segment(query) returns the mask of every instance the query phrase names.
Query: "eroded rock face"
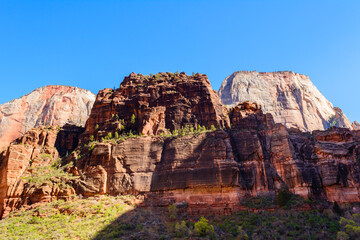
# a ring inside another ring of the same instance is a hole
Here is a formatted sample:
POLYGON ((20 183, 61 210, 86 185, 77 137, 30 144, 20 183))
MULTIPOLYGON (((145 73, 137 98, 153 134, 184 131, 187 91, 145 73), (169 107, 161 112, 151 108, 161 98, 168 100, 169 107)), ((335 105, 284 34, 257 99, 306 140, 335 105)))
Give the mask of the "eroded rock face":
POLYGON ((95 99, 95 95, 89 91, 75 87, 61 86, 45 86, 37 89, 27 95, 4 104, 0 105, 0 150, 8 146, 10 142, 21 136, 34 127, 52 125, 62 126, 69 121, 75 124, 84 126, 85 123, 90 113, 93 103, 95 99))
POLYGON ((35 167, 45 167, 51 165, 60 157, 58 153, 72 152, 77 145, 68 144, 78 141, 79 135, 83 132, 83 128, 75 126, 66 125, 63 129, 57 126, 35 128, 29 131, 21 137, 17 139, 4 151, 0 155, 0 217, 6 216, 9 212, 22 206, 23 205, 49 201, 60 198, 64 199, 69 198, 70 195, 75 193, 74 189, 53 185, 45 182, 38 185, 34 184, 29 184, 26 178, 32 175, 35 167))
POLYGON ((226 108, 223 107, 217 94, 213 91, 206 75, 202 74, 197 74, 193 76, 188 76, 184 73, 177 74, 169 73, 160 73, 153 76, 144 76, 140 74, 131 73, 120 85, 119 89, 105 89, 99 92, 89 118, 86 124, 85 139, 94 136, 96 140, 104 136, 109 132, 121 131, 122 123, 131 128, 136 132, 146 135, 157 135, 169 131, 178 130, 182 127, 187 125, 198 126, 203 125, 209 128, 213 125, 216 127, 229 127, 229 121, 226 108), (131 119, 134 114, 134 124, 131 124, 131 119))
POLYGON ((340 127, 353 128, 350 122, 339 108, 333 108, 332 104, 328 101, 314 85, 307 76, 291 72, 274 72, 240 71, 232 74, 224 80, 219 90, 219 94, 223 103, 230 106, 233 106, 240 102, 248 101, 255 102, 261 105, 264 112, 272 114, 276 123, 282 123, 288 128, 294 127, 304 131, 322 130, 327 129, 331 124, 340 127))
POLYGON ((280 189, 287 188, 292 192, 302 196, 340 202, 358 202, 360 182, 360 131, 334 127, 324 131, 303 132, 296 128, 288 129, 283 125, 275 122, 271 114, 263 112, 259 103, 244 102, 234 107, 229 113, 223 108, 204 75, 199 74, 192 77, 167 73, 149 77, 133 74, 126 78, 119 89, 114 91, 109 89, 99 92, 84 133, 79 129, 63 127, 58 134, 58 128, 32 130, 11 144, 7 151, 1 154, 0 178, 0 200, 4 214, 22 205, 61 197, 65 198, 73 193, 87 197, 99 194, 143 194, 152 206, 166 206, 174 203, 188 206, 189 213, 198 214, 209 213, 222 214, 241 209, 242 202, 246 197, 267 194, 275 195, 280 189), (73 163, 73 167, 66 170, 79 178, 71 182, 70 190, 60 189, 44 184, 31 190, 24 184, 22 176, 28 176, 30 165, 47 165, 52 162, 37 157, 45 153, 54 160, 59 152, 63 156, 63 164, 73 163), (193 126, 192 130, 182 134, 168 135, 171 130, 179 130, 185 126, 193 126), (216 130, 196 131, 199 125, 216 126, 216 130), (131 131, 144 134, 141 136, 129 135, 118 137, 123 131, 131 131), (80 145, 72 151, 79 141, 80 145))
POLYGON ((267 194, 274 194, 280 189, 287 187, 293 192, 306 198, 310 196, 331 201, 344 202, 359 202, 359 162, 360 133, 343 128, 331 128, 326 131, 316 131, 312 134, 293 129, 289 130, 280 124, 276 124, 270 114, 263 114, 258 104, 246 102, 234 108, 230 114, 232 128, 199 134, 191 134, 187 136, 163 138, 154 136, 146 136, 124 140, 119 144, 109 141, 105 143, 92 143, 93 147, 83 148, 79 158, 75 155, 70 157, 76 164, 76 171, 83 177, 78 183, 77 192, 87 196, 99 194, 146 194, 152 204, 164 206, 177 202, 185 202, 193 213, 210 212, 222 214, 234 210, 241 209, 241 201, 246 197, 267 194))

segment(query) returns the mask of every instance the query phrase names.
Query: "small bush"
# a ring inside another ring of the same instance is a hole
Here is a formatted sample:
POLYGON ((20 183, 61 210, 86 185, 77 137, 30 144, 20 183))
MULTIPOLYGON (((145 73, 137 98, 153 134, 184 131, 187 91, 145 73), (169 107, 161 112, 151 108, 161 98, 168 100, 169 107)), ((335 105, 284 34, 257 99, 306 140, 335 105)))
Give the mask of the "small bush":
POLYGON ((90 152, 92 152, 95 146, 95 144, 92 144, 90 147, 90 152))
POLYGON ((112 134, 113 133, 109 132, 106 137, 108 138, 106 139, 110 139, 108 140, 112 139, 112 134))
POLYGON ((199 236, 204 236, 209 235, 214 233, 214 229, 213 225, 209 225, 208 222, 208 221, 205 217, 201 217, 199 221, 195 223, 194 227, 195 233, 199 236))
POLYGON ((169 215, 170 220, 174 220, 176 219, 177 209, 175 205, 176 204, 172 204, 168 206, 168 209, 170 216, 169 215))
POLYGON ((57 185, 61 187, 68 188, 69 186, 67 182, 74 179, 75 179, 79 178, 71 174, 66 172, 65 169, 71 165, 69 164, 64 166, 60 166, 60 162, 56 161, 53 165, 41 166, 33 167, 29 168, 33 170, 30 176, 23 177, 29 184, 33 186, 38 187, 45 183, 47 183, 51 185, 57 185))
POLYGON ((337 238, 335 239, 340 240, 348 240, 349 239, 349 235, 347 233, 340 231, 337 233, 337 238))
POLYGON ((131 119, 130 121, 131 125, 135 125, 136 121, 136 118, 134 114, 132 114, 131 119))
POLYGON ((182 223, 176 223, 174 227, 174 230, 176 237, 183 237, 188 235, 190 231, 189 230, 185 221, 184 220, 180 222, 182 223))

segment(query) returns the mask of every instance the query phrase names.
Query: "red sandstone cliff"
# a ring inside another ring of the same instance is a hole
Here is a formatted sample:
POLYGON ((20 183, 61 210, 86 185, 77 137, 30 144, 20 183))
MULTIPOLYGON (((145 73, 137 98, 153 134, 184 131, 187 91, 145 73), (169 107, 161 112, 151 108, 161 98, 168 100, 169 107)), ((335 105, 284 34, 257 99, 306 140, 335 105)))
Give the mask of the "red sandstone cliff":
POLYGON ((84 125, 90 113, 95 97, 90 91, 74 87, 62 86, 45 86, 37 89, 27 95, 4 104, 0 105, 0 150, 7 146, 12 141, 21 136, 33 127, 52 125, 63 126, 65 123, 70 122, 80 125, 84 125))
POLYGON ((184 73, 175 74, 171 73, 161 73, 151 76, 146 76, 139 74, 131 73, 120 85, 119 89, 105 89, 99 92, 86 125, 85 137, 93 135, 97 140, 106 135, 109 131, 113 133, 117 131, 121 130, 121 120, 135 131, 145 135, 155 135, 169 131, 178 130, 182 127, 189 125, 197 127, 203 125, 209 128, 213 125, 221 128, 229 126, 229 120, 227 114, 227 109, 221 104, 218 96, 212 89, 209 80, 205 74, 197 74, 192 76, 188 76, 184 73), (133 115, 135 117, 133 126, 129 126, 133 115))
POLYGON ((64 154, 63 163, 74 163, 73 167, 67 170, 79 178, 70 183, 72 187, 69 191, 86 196, 101 194, 144 194, 153 205, 164 206, 175 202, 187 204, 189 213, 198 213, 205 212, 222 213, 238 209, 244 198, 265 194, 273 194, 285 187, 291 191, 302 196, 341 202, 359 202, 360 172, 360 131, 353 131, 343 128, 331 128, 325 131, 315 131, 311 134, 302 132, 296 129, 288 129, 281 124, 276 124, 271 114, 264 114, 259 104, 247 102, 238 105, 228 113, 221 105, 218 97, 212 90, 205 75, 187 76, 183 74, 162 74, 151 77, 132 74, 115 91, 107 89, 99 92, 84 133, 80 136, 81 131, 72 131, 70 127, 57 134, 54 129, 45 134, 43 129, 31 131, 11 145, 1 157, 0 199, 3 205, 3 215, 22 204, 68 196, 69 192, 61 193, 45 184, 30 193, 21 179, 21 175, 31 173, 31 165, 37 161, 34 152, 47 151, 54 156, 57 154, 53 146, 64 154), (216 126, 218 130, 206 131, 198 131, 201 125, 216 126), (79 137, 81 144, 72 153, 66 156, 76 145, 79 137), (134 136, 128 132, 144 134, 142 136, 134 136))
POLYGON ((45 202, 60 198, 68 198, 75 191, 71 188, 65 188, 63 184, 53 184, 57 181, 58 182, 64 179, 52 179, 54 176, 49 175, 49 181, 39 182, 28 182, 25 178, 33 175, 36 169, 40 170, 39 174, 43 174, 44 176, 38 176, 39 179, 50 173, 47 168, 54 164, 60 156, 59 153, 64 155, 74 150, 78 144, 80 132, 83 132, 83 128, 66 124, 62 129, 57 126, 43 127, 33 129, 29 131, 9 146, 6 151, 0 153, 0 204, 2 207, 0 210, 0 216, 5 216, 12 210, 27 204, 31 204, 39 202, 45 202))

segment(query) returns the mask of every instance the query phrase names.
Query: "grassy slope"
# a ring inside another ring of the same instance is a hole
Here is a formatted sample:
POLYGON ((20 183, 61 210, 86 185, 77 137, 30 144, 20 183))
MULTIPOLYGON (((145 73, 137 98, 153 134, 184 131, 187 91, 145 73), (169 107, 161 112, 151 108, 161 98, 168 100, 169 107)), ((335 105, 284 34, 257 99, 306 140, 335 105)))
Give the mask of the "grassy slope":
POLYGON ((200 238, 209 239, 246 239, 247 235, 251 239, 336 239, 337 233, 340 229, 338 217, 330 211, 326 214, 315 211, 299 211, 279 209, 273 211, 243 212, 235 213, 230 216, 223 216, 217 217, 207 216, 208 222, 196 223, 199 219, 190 217, 175 208, 158 210, 151 209, 135 208, 132 204, 135 198, 130 196, 114 197, 105 196, 96 198, 80 199, 67 202, 57 201, 15 213, 0 222, 0 239, 126 239, 172 239, 176 238, 183 239, 196 239, 200 238), (209 226, 213 225, 213 229, 209 226))
POLYGON ((74 201, 65 202, 60 200, 49 203, 45 205, 39 205, 35 208, 28 210, 23 210, 14 214, 0 221, 0 239, 91 239, 102 229, 110 223, 117 219, 121 215, 134 208, 126 202, 128 197, 104 197, 97 199, 93 198, 87 199, 78 199, 74 201))

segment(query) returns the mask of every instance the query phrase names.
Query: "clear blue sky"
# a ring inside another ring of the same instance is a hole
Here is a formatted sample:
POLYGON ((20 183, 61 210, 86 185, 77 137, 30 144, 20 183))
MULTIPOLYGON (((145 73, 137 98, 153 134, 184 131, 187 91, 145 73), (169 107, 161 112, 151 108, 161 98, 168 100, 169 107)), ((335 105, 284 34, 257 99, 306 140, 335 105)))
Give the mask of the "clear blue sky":
POLYGON ((244 1, 171 1, 79 1, 21 1, 0 1, 0 104, 21 96, 41 86, 53 84, 70 85, 88 89, 95 93, 99 90, 108 87, 118 87, 124 76, 134 72, 146 74, 169 71, 201 72, 207 74, 214 88, 218 90, 223 79, 234 71, 245 70, 272 71, 289 70, 308 75, 321 92, 336 106, 341 107, 350 120, 360 120, 360 1, 305 1, 248 0, 244 1))

